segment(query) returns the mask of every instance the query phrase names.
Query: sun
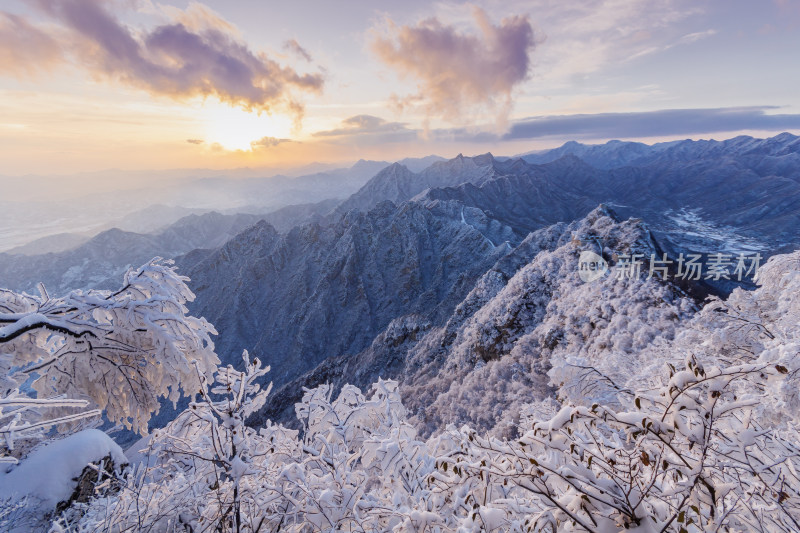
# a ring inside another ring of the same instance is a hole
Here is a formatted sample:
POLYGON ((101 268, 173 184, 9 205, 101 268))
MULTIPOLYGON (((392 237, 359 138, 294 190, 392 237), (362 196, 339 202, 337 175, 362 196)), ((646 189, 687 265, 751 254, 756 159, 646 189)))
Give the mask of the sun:
POLYGON ((205 131, 205 139, 208 144, 217 144, 228 150, 251 150, 251 143, 265 137, 286 138, 290 136, 293 124, 291 118, 285 115, 275 113, 271 114, 264 112, 260 114, 218 103, 206 103, 203 108, 205 131))

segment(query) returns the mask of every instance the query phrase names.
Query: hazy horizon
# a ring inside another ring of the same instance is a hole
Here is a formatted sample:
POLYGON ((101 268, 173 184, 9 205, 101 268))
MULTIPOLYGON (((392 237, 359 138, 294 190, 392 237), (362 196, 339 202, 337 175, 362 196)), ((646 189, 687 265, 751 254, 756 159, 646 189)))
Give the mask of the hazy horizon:
POLYGON ((259 212, 287 205, 349 196, 364 175, 346 185, 310 185, 301 193, 269 181, 256 192, 226 191, 224 186, 200 187, 203 178, 242 179, 302 175, 348 167, 360 160, 388 162, 437 155, 448 159, 460 154, 510 156, 558 147, 571 140, 597 145, 612 140, 652 143, 686 139, 726 139, 745 134, 763 139, 785 131, 800 134, 800 73, 789 66, 800 43, 800 5, 784 0, 762 4, 680 1, 663 4, 634 0, 616 2, 597 0, 573 5, 545 0, 500 3, 490 0, 471 2, 355 2, 343 7, 321 2, 280 7, 209 0, 8 0, 0 10, 0 216, 0 251, 59 231, 96 232, 124 216, 155 204, 192 208, 259 212))

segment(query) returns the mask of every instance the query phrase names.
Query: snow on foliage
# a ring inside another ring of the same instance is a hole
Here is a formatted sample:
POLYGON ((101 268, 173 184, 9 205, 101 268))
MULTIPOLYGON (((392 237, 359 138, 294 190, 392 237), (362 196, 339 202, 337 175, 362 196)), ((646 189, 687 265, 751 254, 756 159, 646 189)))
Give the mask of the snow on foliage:
MULTIPOLYGON (((172 530, 257 531, 592 531, 797 531, 800 527, 800 449, 792 403, 799 357, 796 343, 800 273, 800 252, 772 260, 759 272, 761 287, 750 293, 738 291, 726 301, 713 301, 674 335, 641 351, 652 359, 635 363, 650 375, 631 377, 587 353, 568 383, 551 382, 555 395, 523 407, 517 438, 511 440, 484 434, 467 426, 451 425, 424 441, 407 421, 396 381, 378 381, 369 395, 346 385, 335 400, 329 385, 307 390, 295 409, 303 430, 295 432, 270 423, 258 430, 241 426, 240 398, 263 397, 251 376, 264 373, 256 363, 231 379, 230 369, 217 389, 227 399, 204 398, 152 439, 147 466, 127 473, 120 493, 95 499, 81 518, 69 526, 76 531, 172 530), (720 337, 700 346, 698 337, 708 339, 710 330, 720 337), (607 371, 585 371, 602 362, 607 371)), ((570 358, 554 358, 550 376, 560 378, 576 368, 570 358)), ((618 364, 639 349, 607 351, 618 364)))
POLYGON ((41 285, 39 297, 0 289, 0 463, 13 466, 0 474, 0 520, 11 521, 31 506, 44 512, 53 512, 55 503, 67 499, 75 485, 75 478, 88 464, 108 456, 119 466, 124 459, 118 447, 102 432, 95 430, 78 431, 88 422, 94 425, 102 412, 111 420, 145 433, 150 415, 158 409, 160 396, 177 400, 180 390, 196 392, 207 375, 211 376, 218 363, 209 335, 216 332, 205 320, 187 316, 186 303, 195 297, 169 263, 156 259, 126 274, 122 288, 117 291, 75 291, 62 298, 51 298, 41 285), (41 446, 59 433, 70 436, 41 446))
POLYGON ((0 397, 0 451, 0 464, 16 464, 19 460, 14 456, 24 454, 27 448, 43 439, 47 430, 55 426, 65 424, 73 424, 84 419, 96 417, 100 414, 100 410, 92 409, 48 418, 43 414, 47 411, 54 410, 66 411, 75 408, 85 408, 89 402, 84 400, 71 400, 61 397, 43 399, 33 398, 21 393, 16 386, 14 389, 6 392, 4 397, 0 397), (20 441, 24 444, 21 448, 20 441))
MULTIPOLYGON (((89 503, 67 509, 53 523, 53 531, 214 531, 259 532, 395 531, 399 532, 558 531, 609 532, 800 531, 800 440, 798 436, 798 376, 800 369, 800 252, 773 258, 759 270, 756 291, 736 291, 726 300, 712 300, 691 318, 691 302, 655 280, 608 280, 582 285, 570 263, 578 250, 566 242, 553 250, 544 250, 505 283, 486 283, 484 296, 445 338, 452 348, 444 361, 422 356, 422 368, 446 369, 431 389, 402 387, 395 381, 378 380, 367 394, 348 384, 336 395, 329 384, 306 390, 295 410, 302 429, 297 432, 269 422, 262 428, 247 427, 243 421, 266 401, 270 388, 260 389, 269 370, 243 353, 243 370, 217 368, 213 382, 200 360, 191 365, 200 398, 165 428, 154 432, 138 463, 119 475, 112 490, 106 484, 89 503), (426 428, 430 421, 408 413, 400 398, 402 391, 441 396, 432 406, 436 419, 490 420, 506 416, 507 436, 466 425, 447 424, 423 438, 411 420, 426 428), (440 387, 445 380, 458 381, 458 387, 440 387), (508 381, 517 383, 506 389, 494 389, 508 381)), ((596 232, 630 246, 647 246, 635 224, 611 225, 601 214, 588 222, 596 232)), ((7 505, 0 513, 13 514, 16 508, 7 505)))
MULTIPOLYGON (((131 269, 125 274, 123 287, 116 291, 74 291, 61 298, 51 298, 41 286, 39 297, 0 289, 0 353, 5 353, 5 367, 16 371, 9 379, 18 385, 34 375, 33 388, 41 400, 62 395, 90 400, 112 420, 141 433, 146 432, 150 415, 159 409, 159 397, 167 397, 174 402, 180 397, 180 388, 192 395, 200 388, 200 376, 211 376, 219 362, 209 335, 217 332, 203 319, 187 316, 186 304, 195 297, 185 284, 186 278, 178 275, 170 263, 155 259, 137 269, 131 269)), ((18 391, 8 389, 6 395, 18 395, 18 391)))

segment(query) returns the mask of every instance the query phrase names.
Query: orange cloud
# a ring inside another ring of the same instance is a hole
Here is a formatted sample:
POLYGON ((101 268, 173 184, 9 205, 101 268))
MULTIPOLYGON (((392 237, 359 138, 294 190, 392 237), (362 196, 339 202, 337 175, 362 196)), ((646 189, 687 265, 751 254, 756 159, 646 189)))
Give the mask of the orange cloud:
MULTIPOLYGON (((301 73, 270 58, 266 54, 252 51, 239 38, 234 28, 210 11, 193 5, 177 19, 148 31, 131 29, 120 21, 100 0, 35 0, 36 4, 57 23, 69 41, 66 45, 80 63, 92 73, 144 89, 154 94, 183 99, 199 96, 210 97, 250 110, 267 111, 282 110, 300 117, 304 111, 299 95, 322 92, 324 81, 322 73, 301 73)), ((7 13, 0 21, 0 58, 15 65, 24 65, 37 60, 54 62, 59 59, 58 46, 38 29, 7 13), (30 46, 19 52, 19 37, 6 37, 12 29, 17 36, 21 30, 30 46)))
POLYGON ((49 68, 62 60, 61 49, 56 41, 45 31, 36 27, 23 18, 16 15, 0 12, 0 72, 5 73, 30 75, 41 69, 49 68))

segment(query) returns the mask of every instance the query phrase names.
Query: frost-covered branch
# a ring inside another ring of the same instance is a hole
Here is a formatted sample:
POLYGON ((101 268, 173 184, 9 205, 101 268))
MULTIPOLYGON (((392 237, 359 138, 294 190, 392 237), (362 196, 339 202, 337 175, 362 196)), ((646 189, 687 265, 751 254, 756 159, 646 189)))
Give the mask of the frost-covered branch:
POLYGON ((214 353, 210 335, 216 333, 211 325, 203 319, 188 316, 185 304, 195 298, 184 282, 188 279, 178 275, 170 262, 156 259, 125 274, 123 288, 115 292, 106 291, 72 292, 62 298, 52 299, 42 287, 40 297, 0 290, 0 350, 13 356, 13 365, 25 374, 39 377, 32 383, 39 396, 45 398, 54 394, 88 397, 112 420, 144 433, 151 414, 158 409, 160 396, 176 402, 182 389, 193 393, 200 388, 200 376, 210 377, 219 361, 214 353))

